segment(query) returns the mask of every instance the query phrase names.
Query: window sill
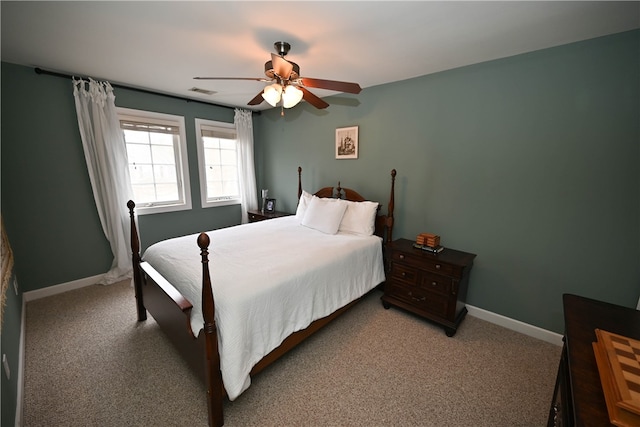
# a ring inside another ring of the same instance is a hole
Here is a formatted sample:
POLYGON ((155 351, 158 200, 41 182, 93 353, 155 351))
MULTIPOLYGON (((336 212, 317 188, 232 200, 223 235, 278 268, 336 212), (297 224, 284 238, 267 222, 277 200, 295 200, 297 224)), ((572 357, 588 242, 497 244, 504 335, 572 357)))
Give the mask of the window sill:
POLYGON ((217 207, 233 205, 240 205, 241 201, 238 199, 232 199, 230 200, 223 200, 212 202, 202 202, 202 208, 206 208, 217 207))
POLYGON ((158 206, 136 206, 136 213, 139 215, 147 215, 161 213, 165 213, 179 211, 188 210, 192 209, 191 203, 185 203, 183 204, 162 205, 158 206))

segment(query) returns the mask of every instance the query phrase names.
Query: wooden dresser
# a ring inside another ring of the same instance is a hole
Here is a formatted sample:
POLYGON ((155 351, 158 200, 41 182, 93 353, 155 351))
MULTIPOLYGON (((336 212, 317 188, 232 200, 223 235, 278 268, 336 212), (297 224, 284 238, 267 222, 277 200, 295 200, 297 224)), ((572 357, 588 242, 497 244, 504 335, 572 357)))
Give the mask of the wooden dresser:
POLYGON ((640 311, 570 294, 564 294, 563 300, 565 327, 564 343, 553 397, 548 420, 548 426, 611 426, 592 344, 597 340, 595 333, 596 328, 635 339, 640 339, 640 311))
POLYGON ((435 255, 413 247, 413 242, 406 239, 398 239, 386 245, 387 277, 382 298, 384 308, 388 308, 392 305, 409 311, 442 325, 448 337, 454 336, 467 311, 465 304, 470 272, 476 255, 447 248, 435 255))
POLYGON ((275 211, 276 212, 263 212, 260 210, 247 210, 248 218, 248 222, 255 222, 270 219, 292 215, 288 213, 275 211))

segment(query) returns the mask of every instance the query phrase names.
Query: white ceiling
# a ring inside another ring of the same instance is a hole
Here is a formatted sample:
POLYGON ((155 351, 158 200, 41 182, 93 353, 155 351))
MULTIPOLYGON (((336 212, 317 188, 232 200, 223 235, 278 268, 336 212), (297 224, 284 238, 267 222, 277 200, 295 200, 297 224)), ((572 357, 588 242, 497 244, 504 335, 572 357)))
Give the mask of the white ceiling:
MULTIPOLYGON (((256 81, 196 81, 193 76, 244 77, 263 77, 264 63, 269 60, 274 41, 288 41, 292 47, 286 59, 300 64, 302 77, 358 82, 364 88, 503 57, 629 30, 640 27, 640 2, 553 1, 547 2, 368 1, 328 2, 224 1, 172 2, 162 1, 58 2, 2 1, 0 5, 1 21, 1 57, 3 61, 81 76, 89 76, 119 84, 197 99, 223 105, 244 107, 266 84, 256 81), (217 92, 209 97, 188 91, 193 86, 217 92)), ((323 97, 336 92, 311 89, 316 95, 323 97)), ((270 107, 265 101, 254 110, 270 107)))

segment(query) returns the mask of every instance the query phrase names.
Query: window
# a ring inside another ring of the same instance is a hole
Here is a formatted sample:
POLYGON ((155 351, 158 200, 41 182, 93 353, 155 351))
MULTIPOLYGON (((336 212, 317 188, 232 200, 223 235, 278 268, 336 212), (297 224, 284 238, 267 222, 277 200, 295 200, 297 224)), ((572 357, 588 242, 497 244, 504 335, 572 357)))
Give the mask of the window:
POLYGON ((236 130, 233 124, 200 119, 195 119, 197 138, 199 170, 200 174, 202 207, 220 206, 240 203, 240 187, 238 175, 238 162, 237 157, 236 130))
POLYGON ((184 117, 122 108, 118 108, 118 114, 127 149, 128 163, 134 200, 139 214, 155 213, 191 209, 190 187, 187 162, 184 117))

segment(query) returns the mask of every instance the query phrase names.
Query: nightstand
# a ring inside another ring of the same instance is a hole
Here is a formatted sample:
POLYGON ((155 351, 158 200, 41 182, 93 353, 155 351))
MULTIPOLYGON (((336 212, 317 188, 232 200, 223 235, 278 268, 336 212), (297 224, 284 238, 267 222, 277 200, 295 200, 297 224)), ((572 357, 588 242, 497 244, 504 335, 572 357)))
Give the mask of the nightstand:
POLYGON ((387 278, 384 288, 384 294, 381 298, 385 309, 394 306, 404 309, 443 326, 447 336, 452 337, 467 313, 465 305, 470 273, 476 255, 448 248, 435 255, 413 247, 413 242, 406 239, 398 239, 386 245, 387 271, 387 278))
POLYGON ((248 210, 247 213, 249 222, 255 222, 270 219, 292 215, 288 213, 275 211, 276 212, 264 212, 264 213, 260 210, 248 210))

